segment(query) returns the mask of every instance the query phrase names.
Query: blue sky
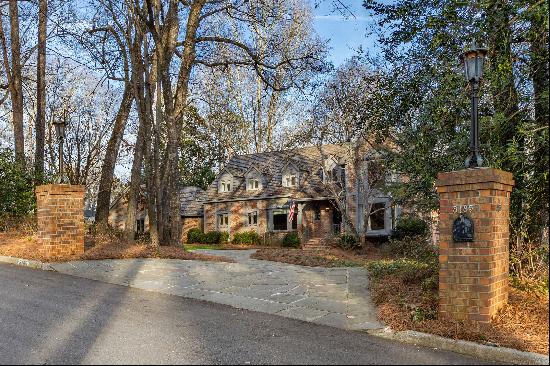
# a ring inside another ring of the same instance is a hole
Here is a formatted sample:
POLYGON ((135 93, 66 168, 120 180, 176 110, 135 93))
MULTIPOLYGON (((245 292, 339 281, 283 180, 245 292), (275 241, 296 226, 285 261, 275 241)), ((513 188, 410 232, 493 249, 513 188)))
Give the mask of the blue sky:
POLYGON ((375 37, 367 35, 367 25, 373 20, 367 14, 366 10, 361 5, 363 1, 346 1, 353 15, 347 15, 333 10, 332 1, 324 0, 318 7, 314 9, 314 26, 318 34, 324 39, 329 39, 329 58, 335 66, 342 64, 345 60, 356 54, 356 50, 361 46, 366 50, 371 50, 375 49, 375 37))

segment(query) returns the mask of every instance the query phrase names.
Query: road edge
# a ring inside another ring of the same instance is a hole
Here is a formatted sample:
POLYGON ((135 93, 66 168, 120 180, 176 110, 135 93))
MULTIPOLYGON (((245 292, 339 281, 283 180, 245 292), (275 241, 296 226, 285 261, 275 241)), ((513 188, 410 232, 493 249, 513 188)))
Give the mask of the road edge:
POLYGON ((387 327, 385 329, 379 330, 370 330, 366 332, 371 335, 404 343, 431 348, 459 353, 494 361, 516 364, 535 365, 549 365, 549 356, 532 352, 527 352, 505 347, 498 347, 480 344, 475 342, 460 340, 456 340, 431 334, 408 330, 402 331, 395 331, 387 327))
POLYGON ((43 270, 48 271, 54 271, 54 270, 49 263, 44 263, 40 261, 36 260, 32 260, 13 257, 7 256, 0 256, 0 263, 14 264, 14 265, 31 268, 43 270))

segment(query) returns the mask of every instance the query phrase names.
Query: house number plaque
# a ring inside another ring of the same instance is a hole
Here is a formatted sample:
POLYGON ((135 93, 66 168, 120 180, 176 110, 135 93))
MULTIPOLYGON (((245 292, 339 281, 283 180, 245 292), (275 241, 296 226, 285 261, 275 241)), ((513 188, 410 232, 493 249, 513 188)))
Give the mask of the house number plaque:
POLYGON ((474 240, 474 228, 473 221, 468 217, 462 214, 453 222, 453 241, 458 242, 470 242, 474 240))

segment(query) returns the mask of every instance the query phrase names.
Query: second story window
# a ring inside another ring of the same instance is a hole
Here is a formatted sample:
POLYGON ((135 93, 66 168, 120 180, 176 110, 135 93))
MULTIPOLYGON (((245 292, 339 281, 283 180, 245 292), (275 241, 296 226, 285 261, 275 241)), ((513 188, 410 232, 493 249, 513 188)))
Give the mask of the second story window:
POLYGON ((260 186, 259 179, 255 178, 249 178, 247 184, 247 189, 250 190, 256 190, 260 189, 260 186))
POLYGON ((221 184, 221 191, 224 192, 229 192, 231 189, 231 183, 228 181, 222 181, 221 184))
POLYGON ((285 186, 288 187, 295 187, 297 184, 297 180, 295 175, 289 175, 285 177, 285 186))
POLYGON ((285 187, 297 187, 299 184, 299 179, 298 170, 292 166, 288 166, 283 172, 282 177, 282 186, 285 187))

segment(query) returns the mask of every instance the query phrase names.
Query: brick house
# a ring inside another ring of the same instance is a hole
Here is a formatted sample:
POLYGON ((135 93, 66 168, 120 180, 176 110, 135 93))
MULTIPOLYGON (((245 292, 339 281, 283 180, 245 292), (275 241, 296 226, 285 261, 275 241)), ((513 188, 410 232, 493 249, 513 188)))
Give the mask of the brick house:
MULTIPOLYGON (((369 218, 365 213, 362 183, 358 180, 348 145, 324 145, 303 148, 290 151, 279 151, 236 156, 232 157, 206 191, 206 198, 204 202, 204 231, 227 231, 231 234, 238 232, 254 230, 267 241, 280 240, 287 232, 297 232, 304 243, 314 246, 331 241, 346 228, 345 218, 361 232, 366 225, 366 236, 386 236, 390 234, 400 209, 391 206, 391 197, 380 190, 369 198, 372 213, 369 218), (291 218, 290 213, 292 203, 296 207, 291 218), (345 215, 338 208, 337 202, 344 211, 345 215), (335 200, 336 193, 342 198, 335 200)), ((365 164, 360 164, 362 170, 365 164)))
MULTIPOLYGON (((203 228, 203 207, 202 203, 206 197, 206 192, 199 187, 187 186, 180 189, 180 216, 182 223, 182 237, 186 238, 189 229, 195 227, 203 228)), ((109 218, 109 224, 117 229, 124 230, 126 225, 127 202, 128 198, 128 190, 126 190, 114 200, 110 207, 109 218)), ((136 214, 136 233, 138 234, 149 231, 148 217, 145 199, 143 196, 138 203, 138 208, 136 214)))

